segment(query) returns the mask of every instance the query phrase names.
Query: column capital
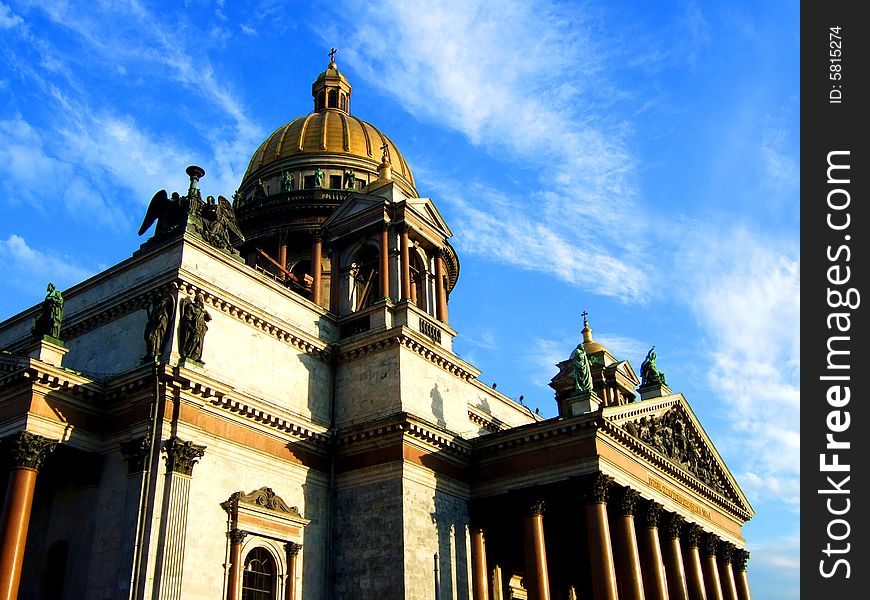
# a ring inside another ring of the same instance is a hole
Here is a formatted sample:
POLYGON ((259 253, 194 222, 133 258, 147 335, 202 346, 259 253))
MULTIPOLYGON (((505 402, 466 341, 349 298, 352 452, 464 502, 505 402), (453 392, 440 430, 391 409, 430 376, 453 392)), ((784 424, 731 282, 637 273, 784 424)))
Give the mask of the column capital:
POLYGON ((292 541, 285 544, 285 549, 288 556, 297 556, 302 549, 303 545, 292 541))
POLYGON ((145 463, 150 447, 150 436, 146 435, 128 440, 119 444, 121 453, 127 462, 128 468, 128 475, 143 471, 145 467, 145 463))
POLYGON ((248 534, 248 533, 239 529, 233 529, 226 532, 226 537, 230 540, 231 544, 241 544, 243 540, 248 534))
POLYGON ((323 238, 323 230, 318 228, 311 232, 313 242, 322 242, 323 238))
POLYGON ((682 538, 690 548, 698 548, 701 536, 703 532, 700 526, 696 523, 687 523, 682 529, 682 538))
POLYGON ((595 503, 606 503, 608 499, 610 489, 613 482, 613 478, 600 472, 599 472, 587 478, 584 482, 584 488, 582 493, 584 503, 590 504, 595 503))
POLYGON ((664 530, 666 537, 672 539, 679 538, 681 529, 686 520, 681 515, 674 513, 667 513, 663 519, 664 530))
POLYGON ((8 436, 0 440, 0 450, 8 468, 13 469, 29 469, 37 471, 42 467, 45 459, 56 447, 58 442, 27 431, 21 431, 8 436))
POLYGON ((643 502, 639 511, 639 515, 642 519, 642 524, 647 528, 658 528, 663 506, 655 501, 649 500, 650 501, 643 502))
POLYGON ((615 507, 618 513, 619 514, 625 516, 634 515, 634 513, 640 497, 640 493, 636 490, 627 487, 617 491, 615 499, 616 500, 615 507))
POLYGON ((750 552, 744 549, 738 548, 733 551, 732 557, 732 564, 734 568, 738 571, 746 571, 747 563, 750 556, 750 552))
POLYGON ((707 532, 702 535, 700 548, 703 556, 715 556, 717 546, 720 540, 715 534, 707 532))
POLYGON ((207 446, 195 444, 189 441, 183 441, 176 437, 174 437, 166 441, 164 449, 166 453, 165 457, 167 468, 170 472, 182 474, 183 475, 192 476, 193 467, 204 454, 207 446))
POLYGON ((717 546, 716 551, 717 558, 718 558, 724 563, 729 565, 732 561, 736 547, 732 543, 725 541, 720 541, 717 546))

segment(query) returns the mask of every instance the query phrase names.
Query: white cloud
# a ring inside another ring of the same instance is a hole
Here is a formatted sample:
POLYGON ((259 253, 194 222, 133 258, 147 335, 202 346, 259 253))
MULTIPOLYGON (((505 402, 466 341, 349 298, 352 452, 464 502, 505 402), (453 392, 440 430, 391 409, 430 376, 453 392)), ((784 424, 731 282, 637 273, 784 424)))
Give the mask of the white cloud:
POLYGON ((9 6, 4 3, 0 2, 0 29, 10 29, 23 23, 23 19, 19 16, 13 13, 12 12, 9 6))
POLYGON ((747 230, 737 229, 717 234, 709 231, 687 238, 682 268, 686 269, 686 300, 692 308, 710 347, 708 380, 719 404, 720 415, 728 421, 730 431, 721 445, 732 458, 731 466, 757 498, 776 498, 796 507, 799 502, 800 396, 799 387, 800 297, 800 266, 796 248, 790 243, 776 244, 771 239, 747 230), (728 254, 722 248, 732 249, 728 254))
MULTIPOLYGON (((361 15, 345 41, 341 56, 413 114, 460 132, 495 156, 505 155, 539 171, 538 189, 525 190, 522 197, 506 197, 505 189, 461 189, 453 197, 464 217, 473 218, 474 227, 463 231, 465 248, 525 268, 544 268, 563 280, 601 294, 639 301, 647 273, 629 266, 644 221, 634 203, 633 160, 625 141, 630 127, 614 120, 597 90, 608 88, 612 97, 619 93, 608 80, 602 56, 608 51, 593 41, 581 9, 561 7, 544 1, 500 3, 497 10, 485 2, 392 2, 376 5, 356 3, 342 13, 361 15)), ((325 41, 339 30, 324 32, 325 41)), ((417 167, 417 180, 426 178, 417 167)))
POLYGON ((7 282, 11 282, 20 288, 31 291, 34 280, 54 281, 58 287, 62 288, 82 280, 91 275, 95 271, 81 266, 72 259, 58 255, 50 251, 43 251, 30 247, 24 238, 16 234, 12 234, 5 240, 0 240, 0 260, 8 269, 7 282))

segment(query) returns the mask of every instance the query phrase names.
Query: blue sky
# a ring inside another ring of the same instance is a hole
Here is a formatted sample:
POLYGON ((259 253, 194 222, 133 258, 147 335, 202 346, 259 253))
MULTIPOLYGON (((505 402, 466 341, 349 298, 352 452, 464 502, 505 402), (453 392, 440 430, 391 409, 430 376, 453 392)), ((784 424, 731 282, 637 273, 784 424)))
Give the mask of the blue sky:
POLYGON ((656 345, 659 365, 674 390, 685 394, 758 513, 746 528, 753 593, 761 599, 798 598, 799 546, 799 10, 796 2, 543 2, 539 0, 334 2, 311 6, 287 2, 39 2, 0 0, 0 265, 0 315, 9 316, 40 301, 49 279, 63 289, 127 257, 141 242, 135 232, 156 189, 186 190, 186 165, 205 167, 204 193, 232 195, 257 145, 275 128, 311 110, 310 83, 326 66, 329 47, 338 47, 337 63, 353 84, 353 112, 390 135, 413 168, 419 193, 434 200, 453 230, 463 271, 449 306, 457 353, 483 370, 480 379, 552 417, 556 407, 547 383, 578 341, 582 310, 588 310, 595 338, 637 369, 650 346, 656 345))

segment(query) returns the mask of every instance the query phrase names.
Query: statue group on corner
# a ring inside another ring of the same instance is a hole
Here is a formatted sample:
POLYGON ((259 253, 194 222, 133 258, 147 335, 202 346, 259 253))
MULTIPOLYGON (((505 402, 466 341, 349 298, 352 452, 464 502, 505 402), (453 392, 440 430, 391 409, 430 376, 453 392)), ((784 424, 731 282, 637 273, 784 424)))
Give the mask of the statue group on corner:
POLYGON ((63 316, 64 299, 60 291, 55 288, 54 284, 50 282, 47 287, 47 293, 32 329, 32 334, 38 337, 47 336, 59 340, 63 316))
POLYGON ((210 314, 206 311, 202 294, 198 292, 193 300, 187 297, 182 299, 180 307, 179 340, 179 352, 182 358, 201 362, 204 338, 208 329, 207 322, 211 320, 210 314))
POLYGON ((655 385, 667 385, 664 373, 658 370, 656 363, 656 358, 655 345, 649 351, 645 359, 641 365, 641 378, 642 380, 641 387, 645 387, 655 385))
POLYGON ((233 206, 222 194, 215 200, 214 196, 209 196, 203 201, 196 182, 204 175, 204 170, 199 167, 192 166, 187 169, 191 182, 187 195, 181 197, 177 191, 168 196, 165 189, 159 190, 151 199, 138 234, 142 235, 156 222, 153 239, 160 241, 169 237, 188 231, 197 235, 217 249, 235 254, 234 244, 246 241, 244 236, 237 223, 233 206))

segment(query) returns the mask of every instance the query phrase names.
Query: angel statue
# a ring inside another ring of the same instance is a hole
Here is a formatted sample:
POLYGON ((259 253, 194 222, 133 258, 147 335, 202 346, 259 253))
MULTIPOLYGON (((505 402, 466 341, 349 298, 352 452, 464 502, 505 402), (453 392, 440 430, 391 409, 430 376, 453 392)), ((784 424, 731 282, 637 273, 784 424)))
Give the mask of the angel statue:
POLYGON ((234 241, 243 242, 245 238, 237 223, 232 205, 224 196, 220 195, 216 202, 213 196, 208 196, 202 212, 202 237, 211 245, 221 250, 232 250, 234 241))
POLYGON ((162 238, 183 231, 186 225, 190 204, 186 197, 181 197, 174 191, 170 198, 164 188, 155 193, 150 202, 141 226, 138 231, 138 235, 143 235, 156 220, 157 224, 154 233, 154 238, 162 238))

